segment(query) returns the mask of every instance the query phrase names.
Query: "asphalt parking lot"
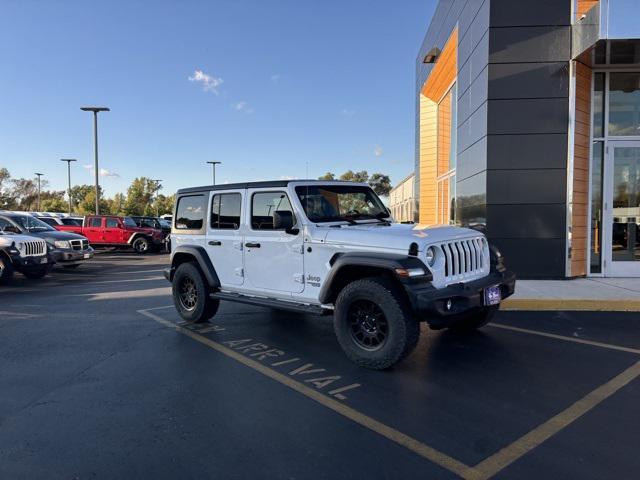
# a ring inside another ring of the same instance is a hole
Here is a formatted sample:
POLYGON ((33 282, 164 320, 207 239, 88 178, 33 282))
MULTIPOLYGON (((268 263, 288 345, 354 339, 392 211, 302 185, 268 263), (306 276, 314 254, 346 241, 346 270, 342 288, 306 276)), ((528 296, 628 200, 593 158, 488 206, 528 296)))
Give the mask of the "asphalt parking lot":
POLYGON ((170 289, 161 272, 168 255, 139 256, 107 253, 75 271, 58 271, 42 281, 29 281, 17 275, 14 284, 0 291, 0 478, 251 478, 539 478, 543 473, 552 478, 638 478, 640 467, 637 445, 640 432, 640 316, 636 313, 501 312, 494 323, 469 337, 429 331, 425 326, 419 346, 408 359, 390 371, 374 372, 356 367, 344 357, 333 335, 330 318, 272 311, 244 305, 224 304, 211 323, 192 327, 181 323, 171 304, 170 289))

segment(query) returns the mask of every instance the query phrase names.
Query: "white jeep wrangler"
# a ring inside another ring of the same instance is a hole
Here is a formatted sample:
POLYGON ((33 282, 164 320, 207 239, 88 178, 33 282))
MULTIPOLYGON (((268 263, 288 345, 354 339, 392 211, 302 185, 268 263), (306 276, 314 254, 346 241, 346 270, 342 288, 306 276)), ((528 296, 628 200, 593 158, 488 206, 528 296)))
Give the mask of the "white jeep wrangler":
POLYGON ((49 259, 47 246, 44 240, 31 236, 14 233, 18 229, 12 230, 10 226, 5 228, 0 225, 0 284, 7 284, 11 282, 15 270, 32 279, 43 278, 51 270, 51 263, 49 259))
POLYGON ((272 181, 187 188, 178 191, 173 219, 171 265, 164 275, 171 282, 175 306, 182 318, 189 322, 202 322, 214 316, 222 300, 318 314, 332 314, 336 336, 347 356, 359 365, 375 369, 389 368, 411 352, 419 339, 419 322, 426 321, 432 329, 450 328, 462 331, 476 329, 486 324, 499 307, 500 301, 514 292, 515 275, 505 269, 500 253, 477 230, 448 226, 421 227, 394 223, 388 210, 368 185, 334 181, 272 181))

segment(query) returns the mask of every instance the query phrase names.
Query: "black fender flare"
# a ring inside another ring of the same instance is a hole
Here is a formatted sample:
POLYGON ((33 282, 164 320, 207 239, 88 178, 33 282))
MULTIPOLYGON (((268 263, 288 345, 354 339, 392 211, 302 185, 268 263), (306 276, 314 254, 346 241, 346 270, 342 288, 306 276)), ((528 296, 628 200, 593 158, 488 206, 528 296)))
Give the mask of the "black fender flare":
POLYGON ((319 301, 322 303, 329 303, 337 292, 334 291, 335 286, 339 284, 340 272, 346 267, 367 267, 382 270, 389 273, 396 278, 402 283, 419 281, 423 282, 432 280, 432 275, 424 263, 416 257, 404 254, 383 253, 373 252, 348 252, 336 254, 330 261, 331 267, 321 288, 319 295, 319 301), (417 279, 408 279, 399 277, 396 271, 398 269, 412 269, 415 268, 421 268, 427 273, 417 279))
POLYGON ((171 253, 171 267, 169 273, 169 281, 172 281, 176 269, 179 264, 185 262, 176 260, 188 256, 192 257, 197 263, 204 275, 209 286, 213 288, 219 288, 221 284, 214 267, 204 247, 200 246, 195 246, 183 245, 178 247, 171 253))

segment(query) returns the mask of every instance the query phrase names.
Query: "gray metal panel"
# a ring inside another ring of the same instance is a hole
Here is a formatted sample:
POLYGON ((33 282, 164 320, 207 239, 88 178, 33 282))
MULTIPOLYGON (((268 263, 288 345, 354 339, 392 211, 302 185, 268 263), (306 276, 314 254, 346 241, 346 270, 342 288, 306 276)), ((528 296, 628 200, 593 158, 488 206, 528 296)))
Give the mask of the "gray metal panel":
MULTIPOLYGON (((560 169, 532 169, 530 170, 489 170, 487 176, 487 204, 503 204, 507 205, 526 204, 566 204, 566 170, 560 169)), ((511 216, 508 220, 513 221, 511 216)))
POLYGON ((568 98, 559 98, 557 99, 528 99, 506 100, 488 100, 488 130, 488 134, 532 134, 555 133, 565 133, 568 129, 568 98))
POLYGON ((527 63, 493 64, 489 65, 488 76, 489 85, 488 90, 488 99, 514 99, 568 97, 569 87, 569 70, 567 62, 557 62, 555 63, 527 63))
POLYGON ((572 0, 539 0, 529 1, 507 0, 491 0, 491 14, 490 19, 491 27, 528 26, 551 25, 571 25, 571 4, 572 0))
MULTIPOLYGON (((505 258, 505 262, 509 269, 515 271, 518 277, 522 279, 531 278, 565 278, 565 239, 508 239, 492 237, 489 230, 489 241, 499 249, 505 258)), ((490 224, 494 221, 489 220, 490 224)))
POLYGON ((565 26, 542 26, 538 27, 522 27, 490 28, 490 42, 489 63, 549 62, 569 61, 571 55, 571 27, 565 26))
POLYGON ((484 137, 478 141, 458 155, 457 159, 456 174, 458 181, 460 181, 477 174, 487 169, 487 139, 490 137, 484 137))
POLYGON ((566 167, 567 155, 567 134, 543 134, 541 135, 488 135, 487 140, 487 168, 494 169, 541 169, 556 168, 561 169, 566 167))
POLYGON ((483 18, 487 18, 485 31, 489 26, 488 20, 489 16, 489 8, 490 0, 468 0, 458 20, 459 39, 462 39, 467 34, 469 29, 474 22, 481 22, 483 18))
POLYGON ((566 234, 566 208, 564 204, 533 205, 527 204, 491 205, 486 206, 486 217, 490 221, 489 228, 492 236, 502 238, 529 238, 548 239, 553 238, 564 239, 566 234))

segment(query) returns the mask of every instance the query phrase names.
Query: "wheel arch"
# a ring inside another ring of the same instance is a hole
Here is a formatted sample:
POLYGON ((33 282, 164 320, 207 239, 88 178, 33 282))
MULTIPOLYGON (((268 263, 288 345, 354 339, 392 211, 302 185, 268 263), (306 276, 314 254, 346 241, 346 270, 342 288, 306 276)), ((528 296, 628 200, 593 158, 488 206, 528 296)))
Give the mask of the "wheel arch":
POLYGON ((183 245, 176 248, 172 253, 171 262, 171 266, 169 274, 169 280, 172 281, 176 269, 182 264, 188 262, 195 262, 210 287, 215 288, 220 288, 220 282, 214 267, 204 248, 200 246, 185 246, 183 245))
POLYGON ((411 256, 370 252, 350 252, 335 255, 329 262, 332 266, 321 288, 319 299, 321 303, 334 303, 341 290, 348 284, 356 280, 371 277, 383 277, 402 287, 404 282, 396 273, 396 269, 423 268, 427 273, 422 280, 431 281, 431 276, 426 267, 418 258, 411 256))

